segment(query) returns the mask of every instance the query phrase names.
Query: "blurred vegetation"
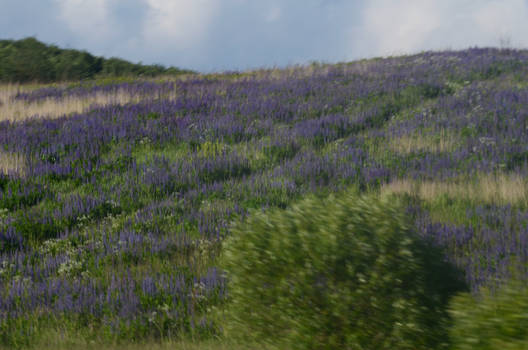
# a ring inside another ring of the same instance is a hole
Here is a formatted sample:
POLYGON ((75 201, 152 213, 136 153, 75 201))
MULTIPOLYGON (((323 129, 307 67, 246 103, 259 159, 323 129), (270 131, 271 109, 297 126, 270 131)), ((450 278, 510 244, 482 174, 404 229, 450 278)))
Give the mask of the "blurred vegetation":
POLYGON ((444 260, 440 249, 419 237, 405 218, 404 212, 392 197, 359 196, 352 193, 322 199, 314 197, 308 198, 285 210, 275 209, 266 213, 259 211, 252 212, 246 221, 236 225, 224 245, 222 261, 230 282, 230 299, 222 323, 229 338, 244 334, 270 344, 275 344, 278 340, 291 349, 437 349, 448 347, 447 334, 449 323, 447 308, 449 297, 466 288, 458 270, 444 260))
POLYGON ((467 350, 476 350, 509 349, 513 350, 528 349, 528 287, 521 281, 510 281, 495 291, 483 288, 478 295, 462 294, 455 297, 451 303, 451 312, 454 322, 451 332, 451 336, 454 342, 454 349, 467 350))
POLYGON ((40 82, 45 83, 61 81, 71 81, 98 78, 126 76, 144 76, 173 75, 192 73, 192 71, 171 67, 167 68, 161 65, 151 65, 135 64, 119 58, 106 58, 95 56, 85 51, 70 49, 62 49, 54 45, 48 45, 39 41, 34 36, 19 40, 0 40, 0 82, 40 82))

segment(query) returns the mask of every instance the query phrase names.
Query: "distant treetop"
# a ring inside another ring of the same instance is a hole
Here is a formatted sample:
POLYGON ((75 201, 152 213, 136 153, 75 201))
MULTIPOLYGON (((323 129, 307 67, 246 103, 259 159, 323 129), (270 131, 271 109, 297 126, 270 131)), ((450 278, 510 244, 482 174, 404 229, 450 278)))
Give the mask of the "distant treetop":
POLYGON ((19 40, 0 40, 0 82, 50 82, 92 79, 98 77, 135 76, 175 75, 194 72, 173 67, 165 67, 161 65, 149 65, 137 64, 118 58, 105 58, 95 56, 85 51, 70 49, 62 49, 54 45, 48 45, 39 41, 34 36, 19 40))

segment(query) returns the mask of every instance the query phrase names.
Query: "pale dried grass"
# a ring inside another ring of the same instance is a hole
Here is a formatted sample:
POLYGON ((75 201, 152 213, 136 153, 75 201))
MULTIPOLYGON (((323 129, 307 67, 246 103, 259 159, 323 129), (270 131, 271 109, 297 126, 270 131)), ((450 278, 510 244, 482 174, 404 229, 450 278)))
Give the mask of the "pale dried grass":
POLYGON ((442 129, 438 134, 426 135, 419 133, 393 138, 389 141, 389 147, 394 152, 402 154, 409 154, 415 152, 430 152, 434 153, 443 152, 453 152, 460 144, 459 138, 453 133, 442 129))
POLYGON ((19 92, 24 92, 28 91, 30 86, 29 85, 25 85, 10 83, 6 83, 8 84, 0 84, 0 110, 9 103, 10 100, 19 92))
MULTIPOLYGON (((119 90, 114 93, 98 93, 92 96, 82 97, 65 97, 58 100, 51 98, 31 103, 14 100, 14 96, 20 91, 28 91, 37 87, 43 87, 44 85, 37 86, 33 85, 29 85, 7 84, 8 85, 0 85, 0 121, 9 120, 14 122, 18 121, 22 121, 34 116, 56 118, 74 113, 81 113, 87 110, 94 105, 103 106, 116 104, 136 103, 146 98, 143 96, 133 95, 123 90, 119 90)), ((175 90, 162 96, 170 100, 174 100, 178 94, 175 90)))
POLYGON ((12 153, 7 152, 0 150, 0 173, 3 174, 15 173, 23 175, 24 171, 24 158, 20 155, 12 153))
POLYGON ((17 121, 22 121, 36 115, 44 117, 56 118, 74 113, 80 113, 86 110, 91 106, 96 105, 125 104, 130 102, 134 103, 139 102, 140 96, 132 96, 122 91, 111 94, 98 93, 93 96, 81 98, 77 97, 66 97, 60 100, 50 99, 46 99, 42 101, 31 103, 9 99, 0 106, 0 121, 4 120, 17 121))
POLYGON ((487 174, 479 176, 475 181, 459 182, 414 181, 407 179, 397 180, 383 186, 381 190, 382 194, 397 193, 405 193, 417 196, 424 200, 431 201, 445 195, 454 198, 466 199, 493 204, 515 204, 524 202, 528 202, 528 183, 520 174, 487 174))

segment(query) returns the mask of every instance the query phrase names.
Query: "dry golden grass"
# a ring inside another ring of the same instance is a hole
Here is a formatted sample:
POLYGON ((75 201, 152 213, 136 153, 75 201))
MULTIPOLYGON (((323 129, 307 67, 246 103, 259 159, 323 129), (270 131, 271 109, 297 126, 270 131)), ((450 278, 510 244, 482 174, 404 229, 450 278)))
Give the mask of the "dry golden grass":
POLYGON ((389 146, 392 151, 402 154, 408 154, 414 152, 421 152, 423 151, 436 153, 437 152, 450 152, 455 150, 459 146, 459 142, 457 136, 451 132, 443 130, 438 133, 439 134, 427 135, 419 133, 413 134, 391 139, 389 143, 389 146))
POLYGON ((49 99, 33 103, 29 103, 22 101, 17 101, 10 99, 4 101, 0 107, 0 120, 21 121, 36 115, 46 117, 59 117, 73 113, 80 113, 86 110, 93 105, 125 104, 131 102, 140 102, 140 96, 132 96, 123 91, 119 91, 113 94, 103 93, 99 93, 93 96, 83 98, 73 97, 67 97, 61 100, 49 99))
POLYGON ((1 117, 4 113, 1 111, 9 105, 12 98, 19 92, 25 91, 29 90, 27 85, 25 86, 18 84, 8 84, 0 84, 0 121, 5 119, 1 117))
MULTIPOLYGON (((136 103, 146 98, 143 96, 133 95, 123 90, 118 90, 114 93, 98 93, 94 95, 80 98, 75 96, 62 98, 58 100, 52 99, 46 99, 32 103, 14 100, 14 96, 20 91, 28 91, 37 88, 47 86, 45 85, 36 85, 5 84, 0 86, 0 120, 21 121, 36 115, 43 117, 55 118, 74 113, 80 113, 95 105, 103 106, 113 104, 117 104, 136 103)), ((175 99, 177 95, 177 91, 172 91, 163 98, 171 99, 175 99)), ((184 77, 179 79, 186 79, 184 77)))
POLYGON ((395 181, 383 186, 381 190, 382 194, 397 193, 406 193, 416 195, 425 200, 431 201, 443 195, 446 195, 453 198, 460 198, 496 204, 514 204, 528 201, 528 183, 520 174, 499 174, 497 175, 483 175, 478 177, 475 181, 469 182, 452 182, 415 181, 406 179, 395 181))
POLYGON ((24 159, 19 155, 2 151, 0 149, 0 173, 7 174, 13 172, 20 174, 24 174, 24 159))

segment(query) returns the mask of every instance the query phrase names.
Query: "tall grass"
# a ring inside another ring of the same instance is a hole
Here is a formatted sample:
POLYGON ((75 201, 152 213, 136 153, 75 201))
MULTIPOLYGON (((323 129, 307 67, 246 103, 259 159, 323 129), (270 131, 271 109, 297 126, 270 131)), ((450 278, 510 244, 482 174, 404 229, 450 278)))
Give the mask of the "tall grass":
MULTIPOLYGON (((81 113, 88 110, 95 105, 99 106, 116 105, 124 105, 130 103, 138 103, 144 98, 141 96, 135 96, 122 90, 112 93, 99 92, 91 96, 69 96, 59 99, 49 98, 34 102, 27 102, 23 100, 15 100, 14 97, 18 91, 12 85, 7 87, 0 88, 1 99, 0 110, 0 121, 7 120, 14 122, 20 122, 34 116, 52 118, 56 118, 75 113, 81 113)), ((167 97, 171 100, 175 98, 176 92, 170 96, 167 97)))
POLYGON ((25 167, 24 164, 24 159, 21 155, 14 153, 7 152, 0 149, 0 173, 6 174, 6 175, 13 172, 23 176, 25 167))
POLYGON ((456 149, 460 144, 460 136, 455 134, 452 130, 448 131, 444 129, 440 131, 432 134, 424 134, 423 132, 419 132, 390 139, 389 146, 392 151, 403 154, 419 153, 424 152, 430 152, 434 153, 439 152, 450 152, 456 149))
POLYGON ((496 174, 479 174, 473 179, 469 179, 446 181, 430 181, 406 179, 399 179, 383 185, 381 188, 381 193, 404 193, 412 195, 416 195, 422 199, 432 201, 444 196, 472 201, 473 203, 483 202, 489 204, 505 205, 509 204, 514 205, 524 205, 528 204, 528 182, 526 178, 520 174, 516 173, 500 173, 496 174))

